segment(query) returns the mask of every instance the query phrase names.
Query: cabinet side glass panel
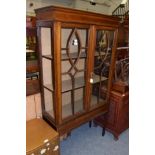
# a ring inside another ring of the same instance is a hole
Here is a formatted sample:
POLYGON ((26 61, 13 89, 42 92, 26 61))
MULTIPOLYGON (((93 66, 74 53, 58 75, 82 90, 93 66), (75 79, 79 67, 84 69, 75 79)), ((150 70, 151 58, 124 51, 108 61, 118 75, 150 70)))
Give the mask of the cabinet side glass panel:
POLYGON ((107 98, 107 94, 108 82, 109 72, 111 61, 112 49, 113 45, 114 33, 113 31, 103 30, 97 30, 96 33, 96 44, 94 54, 94 66, 92 74, 91 72, 91 76, 90 83, 92 84, 91 91, 91 107, 101 104, 105 104, 107 98))
POLYGON ((52 53, 53 55, 52 46, 52 28, 42 27, 41 30, 41 51, 42 73, 43 80, 42 82, 44 93, 44 100, 45 110, 53 119, 54 117, 54 112, 53 108, 54 106, 53 97, 54 93, 53 82, 53 64, 52 53))
POLYGON ((62 28, 61 32, 62 36, 61 41, 61 56, 62 86, 62 119, 64 119, 68 117, 73 116, 80 113, 84 111, 84 101, 85 81, 86 68, 87 48, 87 39, 88 31, 87 29, 73 28, 62 28))
POLYGON ((44 89, 44 96, 45 110, 52 118, 54 118, 54 114, 53 101, 53 93, 45 88, 44 89))
POLYGON ((51 36, 52 28, 48 28, 42 27, 41 30, 41 46, 42 50, 41 48, 42 53, 41 51, 42 55, 42 56, 47 55, 51 55, 52 53, 51 52, 52 48, 51 43, 52 39, 51 41, 51 36))
POLYGON ((52 91, 53 91, 53 79, 52 76, 53 78, 52 73, 53 73, 51 60, 44 58, 42 58, 42 63, 43 77, 43 86, 46 87, 52 91))

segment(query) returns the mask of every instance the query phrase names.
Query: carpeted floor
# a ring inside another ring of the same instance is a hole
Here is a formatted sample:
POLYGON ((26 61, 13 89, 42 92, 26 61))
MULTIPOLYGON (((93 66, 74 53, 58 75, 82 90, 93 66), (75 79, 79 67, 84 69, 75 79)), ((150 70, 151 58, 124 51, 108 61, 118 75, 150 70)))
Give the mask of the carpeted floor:
POLYGON ((127 130, 120 135, 118 141, 115 141, 112 134, 106 131, 105 136, 103 137, 101 136, 102 132, 102 128, 98 126, 89 128, 88 122, 78 128, 73 130, 70 136, 65 140, 61 141, 60 146, 61 151, 61 155, 128 155, 129 153, 129 130, 127 130))

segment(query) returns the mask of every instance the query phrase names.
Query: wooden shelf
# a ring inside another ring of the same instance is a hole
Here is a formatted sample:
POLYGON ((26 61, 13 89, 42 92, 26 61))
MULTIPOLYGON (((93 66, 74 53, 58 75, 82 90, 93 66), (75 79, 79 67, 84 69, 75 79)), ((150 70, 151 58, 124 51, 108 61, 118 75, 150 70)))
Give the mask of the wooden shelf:
MULTIPOLYGON (((75 78, 75 86, 73 89, 72 86, 71 80, 66 80, 62 81, 62 93, 73 90, 74 89, 78 89, 84 87, 85 87, 85 79, 82 77, 77 77, 79 78, 75 78)), ((100 76, 98 75, 94 75, 93 78, 93 84, 100 82, 100 76)), ((51 84, 45 84, 44 87, 52 91, 54 91, 53 88, 51 84)), ((107 77, 101 77, 101 81, 104 81, 108 79, 107 77)))
POLYGON ((93 84, 96 83, 100 82, 101 81, 105 81, 109 78, 103 76, 101 77, 98 75, 94 74, 93 77, 93 84), (101 78, 101 79, 100 80, 100 78, 101 78))
MULTIPOLYGON (((78 53, 70 53, 70 58, 74 59, 78 58, 78 53)), ((64 60, 68 60, 69 58, 67 54, 62 54, 62 55, 61 59, 64 60)), ((80 58, 86 58, 86 53, 82 52, 80 55, 80 58)))
MULTIPOLYGON (((78 54, 76 53, 70 53, 70 58, 73 59, 74 59, 78 58, 78 54)), ((61 60, 69 60, 69 58, 67 54, 62 54, 61 56, 61 60)), ((52 55, 44 55, 41 57, 45 58, 53 60, 51 59, 53 59, 52 55)), ((84 53, 81 53, 80 58, 86 58, 86 53, 82 52, 84 53)))
MULTIPOLYGON (((67 54, 62 54, 61 56, 61 60, 68 60, 69 58, 67 54)), ((103 56, 106 55, 106 52, 101 52, 100 55, 98 51, 96 51, 94 56, 101 56, 99 55, 103 56)), ((78 58, 78 57, 77 53, 71 53, 70 56, 73 60, 74 59, 78 58)), ((52 55, 43 55, 42 57, 49 59, 53 59, 52 55)), ((118 47, 117 50, 120 50, 129 49, 129 47, 118 47)), ((82 52, 84 53, 81 53, 80 58, 86 58, 86 53, 82 52)), ((108 53, 108 55, 110 54, 112 53, 108 53)), ((111 48, 108 49, 111 50, 111 48)))
MULTIPOLYGON (((71 80, 66 80, 62 81, 62 92, 70 91, 71 90, 81 88, 85 86, 83 77, 79 77, 75 79, 75 86, 73 89, 72 86, 71 80)), ((46 84, 45 87, 51 90, 52 92, 53 90, 53 88, 51 84, 46 84)))

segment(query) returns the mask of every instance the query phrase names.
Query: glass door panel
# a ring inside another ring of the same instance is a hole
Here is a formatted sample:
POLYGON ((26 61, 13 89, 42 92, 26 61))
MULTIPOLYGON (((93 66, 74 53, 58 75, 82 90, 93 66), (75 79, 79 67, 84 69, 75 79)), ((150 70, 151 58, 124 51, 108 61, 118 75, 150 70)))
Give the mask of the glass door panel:
POLYGON ((96 42, 94 54, 94 66, 93 71, 91 74, 90 83, 92 84, 91 95, 91 107, 92 107, 99 104, 104 104, 107 98, 108 79, 109 75, 110 64, 111 60, 112 50, 113 43, 114 33, 113 31, 101 30, 97 30, 96 33, 96 42))
POLYGON ((61 32, 62 36, 61 41, 61 68, 62 74, 61 72, 62 78, 62 119, 64 119, 68 117, 73 116, 80 113, 84 111, 83 105, 84 103, 85 80, 86 68, 87 48, 87 39, 88 31, 87 29, 71 28, 62 28, 61 32))

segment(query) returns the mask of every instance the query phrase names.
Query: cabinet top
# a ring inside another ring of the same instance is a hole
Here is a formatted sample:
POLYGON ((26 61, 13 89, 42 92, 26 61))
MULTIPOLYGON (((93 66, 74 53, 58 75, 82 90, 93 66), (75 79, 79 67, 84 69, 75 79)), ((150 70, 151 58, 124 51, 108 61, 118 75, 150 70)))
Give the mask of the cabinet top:
POLYGON ((62 22, 79 23, 88 24, 103 25, 107 26, 118 27, 120 19, 117 17, 116 17, 109 15, 104 15, 102 14, 85 11, 74 9, 62 7, 54 6, 49 6, 47 7, 46 7, 35 9, 35 13, 36 13, 37 20, 50 21, 54 21, 54 20, 62 22))

